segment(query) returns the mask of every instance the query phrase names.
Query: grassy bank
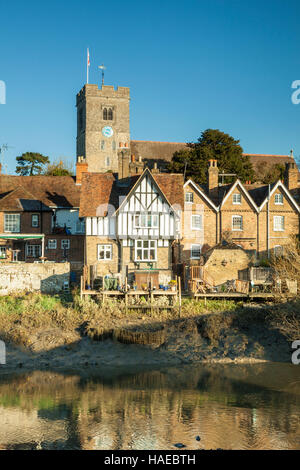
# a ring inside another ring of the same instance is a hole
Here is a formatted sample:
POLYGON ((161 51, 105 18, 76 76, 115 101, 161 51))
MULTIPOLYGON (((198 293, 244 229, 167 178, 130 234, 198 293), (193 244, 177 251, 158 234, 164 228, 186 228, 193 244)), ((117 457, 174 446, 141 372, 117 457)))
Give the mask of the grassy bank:
POLYGON ((97 300, 87 299, 81 300, 76 293, 71 296, 65 297, 34 294, 0 297, 0 338, 7 342, 33 352, 41 352, 63 347, 71 349, 85 338, 99 342, 109 339, 125 344, 143 344, 166 352, 173 357, 182 358, 186 361, 200 361, 212 358, 236 358, 245 357, 272 360, 288 360, 290 353, 290 342, 295 339, 300 339, 300 300, 269 305, 249 305, 223 300, 197 301, 190 299, 183 300, 180 316, 178 306, 171 310, 155 310, 146 314, 135 310, 126 314, 124 302, 110 301, 102 305, 97 300))

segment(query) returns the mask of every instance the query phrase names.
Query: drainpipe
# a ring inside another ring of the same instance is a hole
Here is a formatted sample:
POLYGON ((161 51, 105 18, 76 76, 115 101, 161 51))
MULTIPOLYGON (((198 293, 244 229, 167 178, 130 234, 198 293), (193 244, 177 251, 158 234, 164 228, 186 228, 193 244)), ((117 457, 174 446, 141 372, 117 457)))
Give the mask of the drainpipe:
POLYGON ((270 183, 268 186, 268 191, 267 208, 267 257, 269 258, 269 226, 269 210, 270 192, 270 183))

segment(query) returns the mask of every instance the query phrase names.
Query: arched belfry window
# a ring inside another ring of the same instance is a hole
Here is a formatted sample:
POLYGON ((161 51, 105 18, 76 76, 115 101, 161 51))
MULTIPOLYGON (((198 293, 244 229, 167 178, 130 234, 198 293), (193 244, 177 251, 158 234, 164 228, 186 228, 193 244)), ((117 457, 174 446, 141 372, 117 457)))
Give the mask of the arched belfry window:
POLYGON ((103 120, 107 120, 108 119, 108 115, 107 108, 104 108, 103 111, 103 120))
POLYGON ((108 115, 107 119, 109 120, 113 120, 113 111, 110 107, 108 110, 108 115))

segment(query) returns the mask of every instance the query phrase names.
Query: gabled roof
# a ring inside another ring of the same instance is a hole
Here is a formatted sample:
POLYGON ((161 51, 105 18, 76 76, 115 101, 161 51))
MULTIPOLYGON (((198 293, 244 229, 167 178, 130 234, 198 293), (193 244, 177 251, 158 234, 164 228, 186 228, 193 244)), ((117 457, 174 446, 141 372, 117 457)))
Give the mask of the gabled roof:
MULTIPOLYGON (((0 201, 6 196, 20 187, 26 192, 27 196, 21 199, 28 201, 36 201, 40 204, 41 203, 48 207, 62 207, 64 208, 79 207, 80 197, 80 187, 76 185, 74 177, 68 176, 45 176, 41 175, 33 176, 24 176, 0 175, 0 201)), ((26 203, 22 202, 23 210, 31 210, 25 208, 26 203)), ((36 208, 32 210, 38 210, 36 208)))
POLYGON ((79 217, 88 217, 105 216, 109 210, 119 211, 122 206, 126 203, 127 198, 131 195, 138 184, 146 174, 149 174, 163 196, 171 206, 177 204, 183 207, 183 175, 179 174, 152 174, 147 167, 141 175, 136 175, 120 180, 116 179, 112 173, 84 173, 82 177, 80 206, 79 217))
POLYGON ((185 187, 189 185, 192 185, 196 192, 198 192, 207 202, 215 211, 217 211, 219 210, 218 206, 215 205, 211 199, 207 196, 202 188, 190 179, 184 184, 184 188, 185 187))
POLYGON ((184 201, 183 190, 183 175, 179 174, 161 173, 153 175, 150 170, 146 168, 132 187, 117 210, 116 213, 124 206, 138 185, 146 175, 149 175, 157 186, 159 191, 164 199, 166 200, 170 207, 176 205, 180 206, 181 211, 183 208, 184 201))
POLYGON ((0 200, 0 210, 3 211, 23 211, 24 209, 22 202, 23 201, 24 201, 26 205, 26 201, 34 201, 34 196, 25 189, 20 186, 11 192, 7 194, 1 199, 0 200))
POLYGON ((137 180, 138 176, 127 178, 122 181, 118 181, 112 173, 84 173, 82 177, 80 205, 79 217, 88 217, 105 216, 110 207, 113 212, 119 207, 119 200, 125 197, 137 180))
POLYGON ((239 188, 244 195, 246 197, 257 212, 259 210, 257 205, 253 199, 250 194, 246 189, 239 179, 237 179, 228 189, 228 191, 224 194, 223 199, 220 205, 220 209, 221 208, 232 193, 236 188, 236 187, 240 187, 239 188))
POLYGON ((270 195, 268 190, 266 197, 262 202, 259 208, 260 212, 264 206, 267 202, 270 196, 271 197, 277 189, 279 187, 282 189, 285 194, 297 211, 298 212, 300 212, 300 209, 297 203, 291 194, 282 182, 280 180, 275 184, 271 186, 270 184, 270 195))

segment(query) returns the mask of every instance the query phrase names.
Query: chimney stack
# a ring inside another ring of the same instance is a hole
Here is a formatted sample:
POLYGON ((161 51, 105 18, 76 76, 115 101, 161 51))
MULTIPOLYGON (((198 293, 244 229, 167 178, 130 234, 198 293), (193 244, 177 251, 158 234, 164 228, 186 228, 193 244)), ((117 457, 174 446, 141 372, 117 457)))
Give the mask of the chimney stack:
POLYGON ((82 174, 86 172, 88 172, 88 164, 83 156, 79 156, 77 157, 76 170, 76 184, 81 185, 82 178, 82 174))
POLYGON ((213 199, 217 199, 218 197, 219 170, 217 164, 217 160, 213 159, 211 159, 210 161, 209 159, 208 178, 208 187, 209 197, 213 199))
POLYGON ((284 180, 285 185, 289 191, 293 191, 298 189, 298 170, 297 166, 295 162, 288 162, 290 163, 286 163, 285 175, 284 180))

